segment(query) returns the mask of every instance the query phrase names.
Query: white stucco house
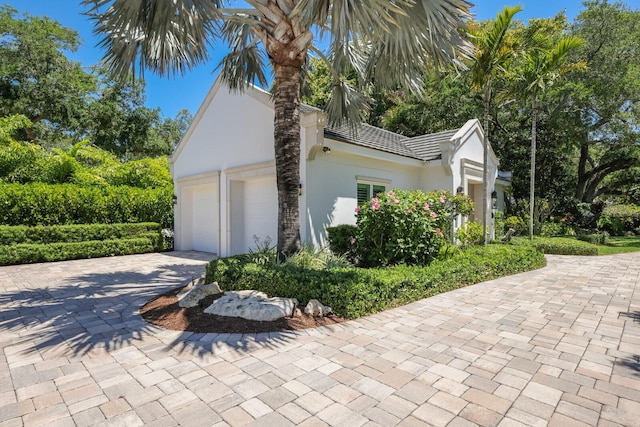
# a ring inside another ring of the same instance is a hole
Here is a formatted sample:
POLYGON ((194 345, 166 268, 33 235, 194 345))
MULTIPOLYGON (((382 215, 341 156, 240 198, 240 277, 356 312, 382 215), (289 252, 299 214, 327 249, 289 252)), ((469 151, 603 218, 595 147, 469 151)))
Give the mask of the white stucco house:
MULTIPOLYGON (((274 244, 277 237, 277 202, 273 134, 274 110, 269 93, 252 86, 241 94, 231 93, 219 79, 211 88, 180 143, 169 160, 175 187, 175 249, 180 250, 200 250, 226 256, 246 252, 255 245, 255 237, 263 240, 269 236, 274 244)), ((464 123, 459 129, 411 138, 364 124, 355 136, 348 127, 328 128, 322 110, 303 105, 301 109, 301 169, 299 202, 302 240, 318 245, 326 240, 326 227, 341 224, 355 224, 355 207, 378 192, 390 188, 461 191, 473 198, 476 204, 475 219, 482 216, 483 131, 477 119, 464 123)), ((497 179, 499 161, 489 148, 490 191, 498 191, 500 201, 507 182, 497 179)))

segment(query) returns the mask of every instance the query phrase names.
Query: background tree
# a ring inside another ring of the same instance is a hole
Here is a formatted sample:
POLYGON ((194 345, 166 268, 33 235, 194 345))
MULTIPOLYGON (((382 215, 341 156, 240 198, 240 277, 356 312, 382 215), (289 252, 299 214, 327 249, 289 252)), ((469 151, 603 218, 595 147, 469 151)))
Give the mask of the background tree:
POLYGON ((99 66, 84 67, 68 59, 66 53, 75 51, 80 43, 78 33, 46 17, 37 17, 26 14, 20 15, 17 10, 7 6, 0 7, 0 117, 23 114, 33 125, 21 127, 22 137, 47 148, 56 147, 66 149, 86 137, 90 137, 95 144, 116 154, 122 159, 166 155, 171 153, 191 119, 188 113, 181 112, 173 119, 162 117, 159 110, 145 107, 145 82, 131 78, 121 82, 113 82, 107 76, 104 68, 99 66))
POLYGON ((384 128, 410 137, 460 128, 466 121, 482 115, 482 103, 477 94, 470 89, 470 74, 466 72, 440 75, 434 71, 425 73, 424 96, 417 97, 400 90, 388 93, 388 108, 382 117, 384 128))
POLYGON ((586 9, 579 14, 572 28, 572 33, 586 41, 577 56, 587 62, 588 68, 576 82, 573 101, 578 107, 581 128, 575 130, 575 140, 579 149, 578 180, 575 192, 576 197, 580 202, 591 203, 599 197, 615 194, 617 190, 629 184, 631 175, 623 172, 640 166, 640 49, 638 45, 640 38, 640 11, 632 11, 621 3, 611 4, 605 1, 586 1, 586 9))
POLYGON ((368 97, 342 77, 348 69, 357 71, 360 89, 373 80, 381 88, 392 87, 399 83, 419 93, 421 86, 421 72, 431 64, 448 65, 469 54, 469 47, 459 35, 463 20, 467 18, 470 4, 463 0, 439 0, 410 2, 373 0, 366 2, 352 2, 320 0, 249 0, 249 9, 225 8, 222 1, 150 0, 115 1, 111 0, 84 0, 95 20, 97 33, 103 36, 101 43, 106 50, 105 59, 114 73, 126 76, 136 67, 149 69, 162 75, 181 73, 207 59, 209 46, 217 37, 217 28, 231 50, 220 63, 221 76, 232 89, 242 90, 250 81, 266 85, 267 59, 274 78, 273 85, 276 176, 278 195, 278 236, 277 249, 280 257, 290 254, 300 249, 298 194, 300 178, 300 122, 301 76, 311 50, 329 66, 333 83, 330 98, 326 106, 330 125, 346 119, 354 123, 362 121, 368 108, 368 97), (329 55, 314 45, 314 30, 328 35, 329 55))
POLYGON ((514 15, 523 9, 519 6, 513 7, 505 6, 503 10, 497 14, 495 19, 484 25, 471 27, 472 40, 476 48, 470 69, 471 75, 471 84, 473 88, 481 93, 483 104, 483 128, 484 132, 483 169, 483 241, 485 245, 488 240, 487 232, 488 212, 488 166, 489 128, 490 106, 492 91, 492 83, 497 74, 504 72, 506 62, 513 56, 515 45, 508 38, 508 31, 512 24, 514 15))
POLYGON ((0 7, 0 56, 2 60, 0 67, 0 117, 18 114, 26 116, 35 126, 29 129, 27 137, 32 140, 59 140, 66 137, 68 133, 78 131, 87 112, 89 97, 97 88, 97 79, 83 69, 79 63, 68 60, 63 52, 76 50, 79 44, 79 37, 76 31, 61 26, 57 21, 28 15, 19 16, 16 9, 5 5, 0 7))
POLYGON ((583 41, 576 37, 567 36, 562 38, 554 44, 552 40, 553 34, 546 33, 536 26, 530 23, 523 37, 530 42, 520 59, 515 61, 512 73, 515 83, 514 87, 521 94, 529 97, 531 108, 531 137, 529 215, 529 237, 533 240, 534 226, 536 159, 537 116, 539 96, 545 92, 559 78, 564 74, 575 69, 584 68, 584 62, 566 64, 571 50, 581 46, 583 41))

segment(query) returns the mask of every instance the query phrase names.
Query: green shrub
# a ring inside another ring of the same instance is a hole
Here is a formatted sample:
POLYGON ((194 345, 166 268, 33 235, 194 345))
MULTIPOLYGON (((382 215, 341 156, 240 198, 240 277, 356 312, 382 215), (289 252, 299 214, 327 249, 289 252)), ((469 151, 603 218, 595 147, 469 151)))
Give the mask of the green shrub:
POLYGON ((130 224, 86 224, 51 226, 0 226, 0 245, 23 244, 37 244, 60 243, 122 239, 127 239, 140 236, 146 234, 150 234, 160 235, 160 225, 156 223, 134 223, 130 224))
POLYGON ((465 222, 463 226, 458 229, 456 233, 456 238, 460 241, 462 245, 466 246, 471 245, 478 245, 483 243, 483 227, 479 220, 465 222))
POLYGON ((170 173, 168 161, 166 157, 158 158, 146 158, 138 160, 131 160, 119 166, 108 180, 111 185, 120 185, 143 188, 154 188, 172 186, 173 182, 170 173))
POLYGON ((583 241, 587 242, 593 245, 603 245, 607 243, 608 233, 606 232, 599 232, 601 233, 584 234, 580 234, 576 236, 577 239, 583 241))
POLYGON ((126 255, 153 252, 157 250, 159 241, 157 233, 152 233, 147 236, 143 235, 139 237, 128 239, 95 241, 64 243, 36 244, 17 244, 5 246, 0 246, 0 265, 6 265, 78 259, 120 255, 126 255))
POLYGON ((504 221, 504 230, 514 229, 515 232, 514 235, 524 236, 529 234, 528 224, 523 218, 516 216, 508 216, 504 221))
POLYGON ((12 182, 21 183, 34 181, 34 177, 39 177, 40 165, 46 155, 40 146, 33 144, 20 143, 10 139, 5 146, 0 146, 0 183, 5 182, 12 182))
POLYGON ((51 185, 39 183, 29 184, 0 184, 0 223, 7 225, 26 225, 30 226, 43 225, 76 224, 157 222, 164 228, 173 228, 173 212, 172 195, 172 188, 146 189, 127 187, 81 186, 70 184, 61 184, 51 185))
POLYGON ((627 204, 625 205, 613 205, 605 207, 597 223, 598 228, 607 231, 610 235, 621 236, 627 231, 632 231, 640 225, 640 206, 627 204))
POLYGON ((459 213, 468 214, 474 206, 468 197, 459 195, 454 197, 449 192, 437 192, 425 193, 421 191, 393 190, 386 193, 381 193, 357 209, 356 252, 358 260, 362 266, 372 267, 402 264, 413 265, 426 265, 434 259, 445 240, 443 230, 449 230, 451 218, 459 213))
POLYGON ((574 231, 567 223, 563 222, 558 222, 548 221, 543 224, 541 231, 541 236, 548 237, 560 236, 575 235, 574 231))
POLYGON ((345 255, 349 257, 353 257, 355 246, 354 248, 357 226, 344 224, 332 227, 327 227, 327 238, 330 250, 337 255, 345 255))
POLYGON ((571 238, 556 237, 552 238, 536 237, 533 241, 523 238, 514 239, 512 242, 516 245, 523 245, 532 246, 544 254, 567 255, 598 255, 598 247, 589 243, 571 238))
POLYGON ((207 265, 206 281, 217 281, 224 290, 257 289, 273 296, 293 297, 303 304, 314 298, 332 307, 337 314, 349 318, 359 317, 457 288, 502 276, 538 268, 545 265, 544 256, 533 248, 495 245, 484 247, 473 247, 455 254, 448 258, 435 260, 428 266, 400 266, 368 269, 353 267, 344 267, 315 269, 287 263, 255 264, 249 254, 214 260, 207 265))

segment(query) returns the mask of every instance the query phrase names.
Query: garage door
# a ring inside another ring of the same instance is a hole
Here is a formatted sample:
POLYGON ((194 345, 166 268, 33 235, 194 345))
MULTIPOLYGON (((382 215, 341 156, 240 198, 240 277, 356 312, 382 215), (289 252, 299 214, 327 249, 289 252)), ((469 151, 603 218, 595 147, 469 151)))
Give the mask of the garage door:
POLYGON ((248 180, 244 182, 244 243, 246 249, 255 248, 254 235, 262 242, 268 237, 271 238, 272 244, 275 245, 277 241, 277 193, 276 182, 275 178, 264 178, 252 180, 248 180))
MULTIPOLYGON (((192 199, 191 232, 192 249, 194 250, 214 253, 218 253, 218 227, 219 223, 218 219, 219 207, 217 188, 217 184, 205 184, 192 187, 192 199)), ((189 232, 189 230, 184 231, 189 232)))

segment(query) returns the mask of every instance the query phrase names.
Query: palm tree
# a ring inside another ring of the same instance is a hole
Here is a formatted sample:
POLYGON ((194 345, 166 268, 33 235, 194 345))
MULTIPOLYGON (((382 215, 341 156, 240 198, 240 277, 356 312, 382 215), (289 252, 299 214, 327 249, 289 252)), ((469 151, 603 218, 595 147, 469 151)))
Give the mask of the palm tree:
POLYGON ((361 86, 373 81, 382 88, 402 84, 419 94, 422 87, 422 73, 426 67, 459 64, 471 55, 471 46, 461 35, 460 29, 469 15, 470 4, 465 0, 372 0, 355 2, 343 0, 246 0, 234 8, 224 6, 230 3, 219 0, 83 0, 95 24, 95 32, 102 36, 100 45, 106 50, 105 59, 113 73, 122 76, 146 68, 161 75, 180 74, 208 59, 208 48, 216 39, 228 43, 229 51, 220 64, 221 76, 233 90, 241 90, 253 81, 266 86, 268 66, 273 75, 275 159, 278 196, 278 252, 281 257, 300 249, 298 196, 300 161, 300 133, 299 110, 303 73, 310 54, 316 55, 330 65, 334 84, 331 98, 326 108, 330 125, 345 119, 357 124, 367 112, 369 99, 356 87, 340 78, 345 70, 356 70, 361 86), (328 35, 328 53, 315 46, 313 41, 328 35))
POLYGON ((521 87, 520 92, 531 97, 531 152, 529 224, 529 237, 533 240, 534 222, 536 147, 538 103, 539 96, 545 91, 561 76, 572 70, 579 69, 585 66, 583 62, 567 64, 568 55, 571 50, 583 45, 583 41, 577 37, 569 36, 561 38, 555 45, 551 46, 550 37, 537 31, 531 38, 531 46, 524 53, 520 67, 516 67, 515 73, 521 87))
POLYGON ((483 146, 483 242, 486 246, 488 240, 487 233, 488 211, 488 171, 489 123, 490 104, 492 93, 492 81, 497 74, 505 71, 505 64, 513 55, 514 47, 508 38, 508 31, 512 24, 514 15, 522 10, 521 6, 505 6, 503 10, 498 13, 495 19, 482 26, 471 29, 472 40, 476 48, 471 67, 472 87, 481 93, 483 104, 483 123, 484 137, 483 146))

